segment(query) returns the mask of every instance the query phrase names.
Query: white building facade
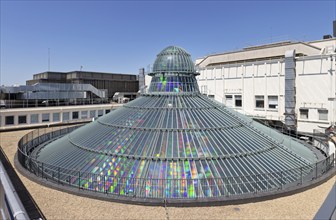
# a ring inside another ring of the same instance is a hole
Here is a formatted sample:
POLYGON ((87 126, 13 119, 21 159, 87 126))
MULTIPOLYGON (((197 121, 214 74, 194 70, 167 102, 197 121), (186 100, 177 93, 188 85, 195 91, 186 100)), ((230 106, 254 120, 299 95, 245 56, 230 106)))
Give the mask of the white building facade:
POLYGON ((305 43, 301 42, 297 43, 288 42, 245 48, 240 51, 211 55, 196 61, 199 73, 198 80, 201 92, 228 106, 233 108, 242 113, 252 117, 268 121, 279 122, 299 132, 312 133, 314 129, 325 128, 335 123, 336 117, 335 104, 336 80, 335 74, 336 58, 336 38, 305 43), (292 118, 293 122, 288 122, 287 118, 292 118))

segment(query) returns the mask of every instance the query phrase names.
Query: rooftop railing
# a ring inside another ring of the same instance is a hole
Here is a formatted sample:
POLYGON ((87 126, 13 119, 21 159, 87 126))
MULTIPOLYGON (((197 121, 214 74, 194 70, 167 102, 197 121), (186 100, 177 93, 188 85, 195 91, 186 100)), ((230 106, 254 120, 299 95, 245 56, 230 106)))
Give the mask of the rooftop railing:
POLYGON ((37 159, 34 149, 42 144, 56 139, 67 134, 81 126, 63 126, 61 127, 43 128, 35 130, 23 136, 19 142, 17 155, 19 163, 32 174, 41 179, 65 186, 99 193, 103 193, 109 196, 140 198, 161 199, 189 199, 191 200, 205 198, 227 198, 234 196, 257 194, 263 192, 277 192, 301 185, 308 185, 332 170, 335 165, 335 155, 333 154, 315 163, 293 169, 269 173, 262 173, 255 175, 209 178, 204 177, 202 178, 189 179, 185 178, 181 179, 155 179, 133 178, 110 175, 102 175, 99 173, 92 173, 69 169, 42 162, 37 159))

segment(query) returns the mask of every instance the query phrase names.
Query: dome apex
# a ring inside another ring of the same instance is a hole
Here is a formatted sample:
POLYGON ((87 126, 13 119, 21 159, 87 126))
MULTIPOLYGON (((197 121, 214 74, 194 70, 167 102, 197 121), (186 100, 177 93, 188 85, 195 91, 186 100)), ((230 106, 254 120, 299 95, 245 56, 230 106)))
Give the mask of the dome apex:
POLYGON ((176 72, 181 73, 194 74, 195 72, 194 64, 189 53, 188 53, 183 49, 179 47, 175 46, 168 46, 159 53, 154 63, 153 70, 152 74, 167 72, 176 72))

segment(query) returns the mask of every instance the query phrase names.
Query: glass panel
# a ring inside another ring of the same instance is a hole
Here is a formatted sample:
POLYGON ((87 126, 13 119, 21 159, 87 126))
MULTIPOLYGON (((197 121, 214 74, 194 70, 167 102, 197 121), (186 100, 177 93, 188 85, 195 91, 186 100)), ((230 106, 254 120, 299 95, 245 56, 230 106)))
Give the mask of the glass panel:
POLYGON ((60 113, 53 113, 53 122, 59 122, 60 120, 60 113))
POLYGON ((268 96, 268 105, 269 109, 277 109, 278 107, 278 96, 268 96))
POLYGON ((63 112, 63 121, 69 121, 70 119, 70 113, 68 112, 63 112))
POLYGON ((43 114, 42 115, 42 122, 49 122, 50 120, 50 114, 49 113, 45 113, 43 114))
POLYGON ((96 113, 96 111, 95 110, 91 110, 90 113, 90 118, 94 118, 96 113))
POLYGON ((225 95, 225 102, 226 106, 231 107, 233 106, 233 101, 232 97, 234 96, 231 95, 225 95))
POLYGON ((33 114, 29 117, 31 117, 31 124, 39 123, 39 115, 37 114, 33 114))
POLYGON ((88 116, 88 111, 81 111, 81 119, 86 119, 88 116))
POLYGON ((254 107, 259 108, 264 108, 264 96, 255 96, 255 102, 256 106, 254 107))
POLYGON ((319 116, 319 120, 323 120, 327 121, 328 119, 328 110, 326 109, 320 109, 318 110, 319 116))

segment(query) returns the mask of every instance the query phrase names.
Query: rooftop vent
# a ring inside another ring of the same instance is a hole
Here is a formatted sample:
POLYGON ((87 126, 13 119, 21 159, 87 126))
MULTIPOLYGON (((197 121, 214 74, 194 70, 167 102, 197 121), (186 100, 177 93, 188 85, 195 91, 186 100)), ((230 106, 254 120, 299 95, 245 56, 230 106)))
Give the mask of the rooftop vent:
POLYGON ((323 39, 329 39, 333 37, 330 35, 325 35, 324 34, 323 39))

